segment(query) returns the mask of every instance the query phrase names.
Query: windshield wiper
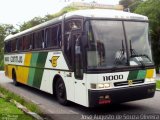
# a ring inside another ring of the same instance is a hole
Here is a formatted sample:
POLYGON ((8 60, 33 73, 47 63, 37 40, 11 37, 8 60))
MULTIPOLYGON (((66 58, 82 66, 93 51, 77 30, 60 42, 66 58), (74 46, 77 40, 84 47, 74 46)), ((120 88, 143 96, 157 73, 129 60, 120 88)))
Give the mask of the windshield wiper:
MULTIPOLYGON (((130 39, 130 52, 131 54, 130 58, 139 57, 143 56, 142 55, 138 55, 136 51, 134 51, 136 50, 132 48, 132 44, 130 39)), ((143 61, 142 60, 138 60, 140 63, 143 69, 144 68, 146 67, 143 61)), ((145 56, 147 56, 146 54, 145 56)), ((146 57, 148 58, 150 57, 146 57)), ((149 59, 149 60, 150 60, 151 59, 149 59)))
POLYGON ((125 52, 123 40, 122 41, 122 49, 120 49, 120 50, 116 52, 115 60, 115 64, 122 64, 120 63, 124 60, 124 56, 125 52))

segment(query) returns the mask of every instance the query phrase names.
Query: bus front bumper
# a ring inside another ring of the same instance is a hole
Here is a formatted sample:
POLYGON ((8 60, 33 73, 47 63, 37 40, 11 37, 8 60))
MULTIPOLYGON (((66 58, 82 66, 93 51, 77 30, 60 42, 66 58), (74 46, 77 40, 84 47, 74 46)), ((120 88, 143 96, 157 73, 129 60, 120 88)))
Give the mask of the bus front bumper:
POLYGON ((142 99, 149 98, 153 97, 155 93, 156 85, 157 84, 153 83, 151 84, 135 86, 120 88, 104 90, 90 90, 88 91, 89 99, 89 107, 94 107, 104 105, 118 103, 126 102, 131 101, 138 100, 142 99))

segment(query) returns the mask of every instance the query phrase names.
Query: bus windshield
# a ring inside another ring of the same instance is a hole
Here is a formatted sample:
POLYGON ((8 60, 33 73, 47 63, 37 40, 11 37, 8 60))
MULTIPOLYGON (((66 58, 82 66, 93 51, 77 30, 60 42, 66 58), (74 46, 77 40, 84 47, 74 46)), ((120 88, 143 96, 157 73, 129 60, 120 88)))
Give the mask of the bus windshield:
POLYGON ((87 32, 88 36, 88 40, 87 59, 87 63, 89 68, 108 68, 117 67, 134 66, 149 65, 153 64, 152 60, 151 49, 148 39, 148 23, 144 22, 133 22, 123 21, 125 22, 120 21, 116 21, 96 20, 90 20, 88 23, 88 30, 87 32), (126 31, 126 39, 125 36, 124 31, 126 31), (128 52, 128 56, 127 58, 127 54, 128 52))

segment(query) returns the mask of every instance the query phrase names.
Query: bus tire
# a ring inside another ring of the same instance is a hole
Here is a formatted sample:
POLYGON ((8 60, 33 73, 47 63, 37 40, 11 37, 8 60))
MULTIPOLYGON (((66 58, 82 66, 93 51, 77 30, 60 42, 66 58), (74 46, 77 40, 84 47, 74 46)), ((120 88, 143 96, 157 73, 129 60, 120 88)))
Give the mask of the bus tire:
POLYGON ((19 84, 17 81, 16 73, 14 69, 12 73, 13 84, 16 86, 20 85, 19 84))
POLYGON ((67 100, 66 90, 65 85, 62 79, 63 78, 58 78, 58 81, 57 79, 55 89, 56 93, 55 94, 57 99, 59 103, 63 105, 67 105, 68 101, 67 100))

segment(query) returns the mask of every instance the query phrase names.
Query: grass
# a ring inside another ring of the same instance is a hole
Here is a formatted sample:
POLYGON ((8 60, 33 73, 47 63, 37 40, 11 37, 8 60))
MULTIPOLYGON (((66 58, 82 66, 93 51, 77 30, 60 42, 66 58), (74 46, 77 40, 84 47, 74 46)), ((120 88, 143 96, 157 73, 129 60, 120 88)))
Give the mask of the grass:
POLYGON ((9 91, 4 88, 5 87, 0 86, 0 93, 1 93, 6 96, 5 97, 4 99, 9 102, 11 99, 12 99, 18 102, 27 108, 31 111, 37 113, 38 114, 42 114, 42 113, 37 105, 34 104, 30 102, 26 101, 21 97, 17 95, 12 92, 9 91))
POLYGON ((27 115, 24 113, 13 104, 7 101, 6 99, 0 98, 0 119, 4 119, 7 120, 5 119, 9 120, 7 119, 22 120, 22 119, 25 120, 34 120, 34 118, 30 117, 32 116, 27 115))
POLYGON ((156 88, 160 89, 160 80, 157 80, 156 83, 156 88))

